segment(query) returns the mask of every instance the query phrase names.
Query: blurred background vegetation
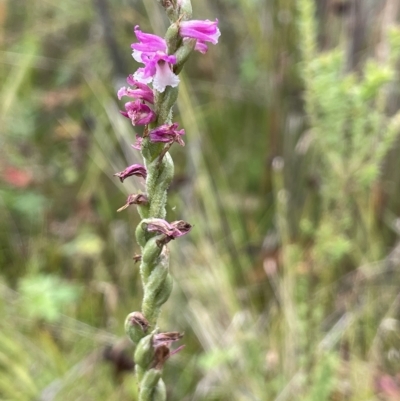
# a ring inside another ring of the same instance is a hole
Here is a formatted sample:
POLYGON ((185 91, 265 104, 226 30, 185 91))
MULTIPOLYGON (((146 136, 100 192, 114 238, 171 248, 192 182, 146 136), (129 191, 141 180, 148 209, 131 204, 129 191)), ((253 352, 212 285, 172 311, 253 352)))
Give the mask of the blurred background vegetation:
MULTIPOLYGON (((170 400, 400 400, 400 177, 399 140, 400 127, 398 70, 400 35, 396 24, 400 10, 398 0, 193 0, 194 19, 219 18, 222 36, 206 55, 194 54, 182 75, 176 118, 186 128, 186 148, 172 150, 177 172, 169 196, 168 220, 185 219, 196 226, 189 236, 170 244, 175 288, 163 311, 160 325, 164 331, 185 331, 185 349, 172 357, 163 370, 170 400)), ((137 67, 131 56, 134 26, 163 35, 168 24, 161 6, 151 0, 0 0, 0 313, 0 399, 13 401, 102 400, 137 400, 131 348, 123 333, 125 315, 139 307, 142 293, 137 268, 131 257, 138 251, 133 234, 139 217, 133 207, 117 214, 129 194, 140 188, 139 180, 131 179, 120 185, 112 174, 141 159, 131 147, 136 132, 120 114, 116 91, 137 67)))

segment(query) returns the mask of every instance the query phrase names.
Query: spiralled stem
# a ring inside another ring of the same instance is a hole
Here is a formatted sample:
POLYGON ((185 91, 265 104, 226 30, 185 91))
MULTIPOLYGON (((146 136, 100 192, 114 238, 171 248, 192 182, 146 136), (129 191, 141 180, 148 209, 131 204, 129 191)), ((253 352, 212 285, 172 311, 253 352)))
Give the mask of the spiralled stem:
MULTIPOLYGON (((162 306, 168 299, 172 290, 172 278, 169 273, 169 255, 165 239, 170 239, 169 234, 165 235, 147 230, 148 220, 165 219, 166 213, 167 191, 173 178, 174 170, 173 160, 168 152, 169 146, 164 144, 152 143, 148 135, 149 130, 165 124, 171 124, 172 118, 172 108, 176 101, 179 89, 167 86, 164 92, 154 92, 154 109, 157 119, 146 128, 141 147, 147 173, 146 182, 146 203, 138 206, 141 221, 136 230, 137 241, 141 248, 141 256, 140 273, 144 291, 142 303, 142 312, 133 312, 127 317, 126 326, 127 333, 136 345, 135 357, 137 378, 139 383, 139 401, 166 401, 166 391, 164 383, 161 377, 163 363, 168 356, 168 348, 164 345, 156 349, 153 340, 158 330, 157 321, 162 306)), ((178 44, 182 45, 182 40, 179 36, 178 19, 191 18, 191 0, 182 0, 178 2, 166 2, 159 0, 171 21, 171 25, 166 35, 166 40, 168 44, 168 54, 174 54, 177 50, 178 44)), ((180 70, 188 55, 193 49, 194 41, 189 41, 186 47, 186 52, 180 56, 180 64, 174 67, 180 70)))
MULTIPOLYGON (((142 251, 140 270, 144 293, 142 303, 142 313, 149 325, 145 331, 135 330, 134 335, 136 342, 141 337, 137 344, 137 351, 141 351, 143 344, 149 338, 148 332, 157 330, 157 320, 162 306, 168 299, 172 290, 173 281, 169 273, 169 255, 167 247, 158 241, 161 236, 150 233, 145 230, 145 221, 149 218, 165 219, 166 213, 167 191, 173 178, 174 170, 173 160, 168 152, 163 153, 164 146, 159 144, 152 144, 148 137, 143 139, 142 152, 147 172, 146 185, 146 193, 148 201, 146 205, 137 207, 142 220, 136 230, 136 237, 142 251)), ((150 366, 142 365, 137 360, 137 374, 140 388, 139 395, 139 401, 166 401, 166 396, 165 384, 161 378, 161 371, 150 366)), ((171 122, 172 113, 171 109, 176 99, 177 91, 167 87, 166 93, 157 95, 156 107, 157 119, 155 125, 161 125, 171 122)), ((146 353, 151 354, 150 348, 146 353)))

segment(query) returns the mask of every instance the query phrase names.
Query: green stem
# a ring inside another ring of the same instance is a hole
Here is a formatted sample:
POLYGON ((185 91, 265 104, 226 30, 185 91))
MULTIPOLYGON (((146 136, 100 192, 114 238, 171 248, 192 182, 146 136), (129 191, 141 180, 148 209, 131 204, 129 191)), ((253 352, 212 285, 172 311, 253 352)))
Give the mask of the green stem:
MULTIPOLYGON (((169 273, 169 254, 165 244, 159 241, 160 236, 147 232, 147 219, 165 219, 166 213, 167 191, 173 178, 174 170, 173 160, 168 152, 169 145, 149 142, 148 130, 166 124, 171 124, 172 118, 172 108, 177 99, 179 89, 168 86, 163 93, 155 92, 155 98, 154 107, 157 117, 156 121, 146 128, 142 144, 142 154, 147 172, 146 185, 147 204, 137 207, 142 220, 136 230, 137 241, 141 248, 142 256, 140 270, 144 292, 142 304, 142 313, 136 312, 129 315, 126 322, 127 332, 131 339, 137 344, 135 353, 136 371, 139 387, 139 401, 166 401, 165 385, 161 377, 162 369, 154 364, 154 358, 153 337, 158 330, 157 321, 162 306, 167 300, 172 290, 172 278, 169 273)), ((180 18, 186 19, 191 17, 191 7, 190 0, 182 0, 178 2, 160 2, 166 9, 168 15, 173 22, 180 18)), ((179 35, 179 25, 172 23, 167 33, 166 38, 170 55, 176 52, 182 44, 182 39, 179 35)), ((186 59, 189 52, 193 50, 194 43, 190 42, 181 59, 181 67, 186 59)))

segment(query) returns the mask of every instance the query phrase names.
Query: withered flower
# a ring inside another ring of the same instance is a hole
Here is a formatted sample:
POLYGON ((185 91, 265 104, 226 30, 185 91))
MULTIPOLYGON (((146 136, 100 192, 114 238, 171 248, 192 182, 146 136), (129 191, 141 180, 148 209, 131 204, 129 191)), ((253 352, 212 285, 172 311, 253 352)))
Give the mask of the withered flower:
POLYGON ((132 259, 133 259, 135 263, 137 263, 141 261, 142 259, 142 255, 138 254, 135 254, 132 259))
POLYGON ((181 346, 171 351, 170 348, 173 342, 179 341, 183 337, 183 333, 175 332, 167 332, 165 333, 159 333, 154 335, 153 340, 153 345, 155 353, 154 355, 153 366, 156 369, 162 369, 164 364, 169 357, 175 354, 184 348, 184 345, 181 346))
POLYGON ((163 219, 154 218, 145 223, 147 231, 166 235, 172 239, 182 236, 186 234, 191 230, 192 226, 188 223, 182 220, 176 221, 169 223, 163 219))
POLYGON ((147 173, 146 169, 143 165, 139 164, 133 164, 121 172, 114 174, 114 176, 117 176, 120 180, 122 182, 127 178, 131 176, 137 176, 145 178, 147 177, 147 173))
POLYGON ((168 242, 186 234, 191 230, 192 226, 188 223, 182 220, 176 221, 169 223, 163 219, 153 218, 155 219, 149 219, 144 223, 145 229, 149 232, 153 232, 159 234, 164 234, 165 237, 159 240, 158 243, 161 246, 167 244, 168 242))
POLYGON ((126 209, 127 208, 131 205, 141 205, 146 204, 148 203, 148 199, 147 195, 143 194, 130 194, 127 199, 126 204, 117 210, 117 212, 119 212, 126 209))

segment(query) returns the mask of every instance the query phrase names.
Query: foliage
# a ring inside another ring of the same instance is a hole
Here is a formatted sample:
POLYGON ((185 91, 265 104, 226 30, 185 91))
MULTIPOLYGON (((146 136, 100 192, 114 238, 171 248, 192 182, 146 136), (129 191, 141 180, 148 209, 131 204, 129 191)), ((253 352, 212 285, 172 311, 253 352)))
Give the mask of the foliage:
POLYGON ((78 299, 78 289, 71 284, 61 282, 59 278, 48 275, 44 276, 36 275, 32 277, 27 276, 22 278, 19 283, 20 303, 20 308, 24 310, 24 314, 29 318, 33 320, 42 320, 45 322, 53 323, 60 319, 63 307, 76 303, 78 299))
MULTIPOLYGON (((217 16, 221 25, 221 43, 204 58, 189 61, 189 79, 182 78, 176 116, 188 132, 185 151, 173 150, 178 168, 169 193, 168 221, 187 218, 194 226, 189 238, 171 245, 172 274, 176 279, 173 293, 163 311, 162 328, 184 331, 186 347, 165 365, 169 400, 284 400, 292 398, 308 400, 346 399, 352 401, 398 397, 399 348, 398 293, 400 186, 398 147, 398 88, 399 28, 391 28, 379 39, 380 18, 369 23, 369 47, 361 71, 346 71, 348 36, 345 11, 327 7, 324 14, 309 0, 277 0, 272 2, 227 0, 192 2, 197 17, 217 16), (380 41, 390 50, 384 60, 374 57, 376 43, 380 41)), ((136 383, 130 371, 122 372, 104 356, 107 345, 126 349, 122 324, 126 315, 137 308, 142 297, 137 266, 126 255, 135 255, 134 228, 139 223, 135 210, 116 213, 128 195, 141 189, 133 181, 121 186, 112 180, 112 174, 137 161, 128 146, 135 141, 132 127, 120 118, 115 93, 133 60, 110 51, 130 46, 135 25, 162 35, 167 25, 157 1, 131 2, 120 0, 107 2, 111 25, 104 26, 101 1, 55 2, 13 0, 0 3, 1 82, 0 193, 0 312, 0 400, 137 400, 136 383), (116 44, 110 47, 110 32, 116 44)))

